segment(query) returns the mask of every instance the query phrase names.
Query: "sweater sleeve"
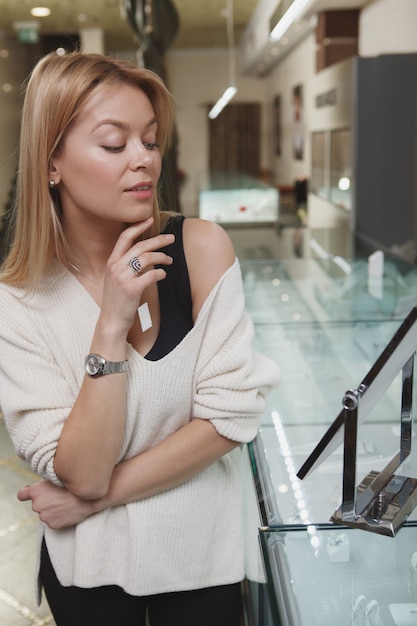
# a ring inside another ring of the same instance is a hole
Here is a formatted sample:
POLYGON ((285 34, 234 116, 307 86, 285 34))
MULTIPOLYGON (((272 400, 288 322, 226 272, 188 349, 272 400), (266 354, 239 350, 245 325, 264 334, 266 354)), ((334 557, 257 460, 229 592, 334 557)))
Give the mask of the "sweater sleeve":
POLYGON ((239 266, 237 262, 225 274, 205 305, 203 314, 206 318, 204 336, 197 366, 194 405, 194 417, 209 419, 220 434, 230 439, 244 443, 253 440, 258 431, 260 418, 266 407, 266 397, 273 387, 278 385, 281 377, 280 369, 275 361, 261 354, 254 349, 254 326, 244 307, 244 297, 239 266))
POLYGON ((17 305, 12 297, 1 312, 0 331, 0 403, 8 431, 17 455, 30 464, 33 470, 42 478, 47 479, 58 485, 62 484, 54 470, 54 457, 63 424, 73 402, 73 395, 58 365, 54 360, 45 338, 40 338, 35 329, 22 313, 22 307, 17 305))

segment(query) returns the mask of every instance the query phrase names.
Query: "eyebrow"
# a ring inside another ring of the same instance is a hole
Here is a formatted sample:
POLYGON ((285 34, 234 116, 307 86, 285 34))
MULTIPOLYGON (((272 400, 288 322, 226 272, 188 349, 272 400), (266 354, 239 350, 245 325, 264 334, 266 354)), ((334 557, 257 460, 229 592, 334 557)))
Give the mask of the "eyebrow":
MULTIPOLYGON (((118 120, 110 118, 107 118, 102 120, 94 127, 93 132, 99 128, 105 125, 109 125, 114 126, 123 130, 128 130, 129 128, 128 124, 118 120)), ((146 124, 145 129, 147 129, 157 123, 157 119, 158 118, 154 117, 146 124)))

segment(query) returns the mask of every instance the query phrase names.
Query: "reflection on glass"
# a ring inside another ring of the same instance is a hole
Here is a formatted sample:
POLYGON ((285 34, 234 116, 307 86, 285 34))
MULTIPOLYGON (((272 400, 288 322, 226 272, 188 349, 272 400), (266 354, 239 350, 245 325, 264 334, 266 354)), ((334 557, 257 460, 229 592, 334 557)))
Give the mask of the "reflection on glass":
POLYGON ((345 209, 352 209, 351 196, 351 133, 349 129, 339 129, 331 131, 330 141, 331 145, 330 186, 330 199, 336 205, 345 209))
POLYGON ((326 189, 325 178, 325 133, 322 131, 312 133, 312 177, 311 182, 312 188, 312 192, 324 197, 328 197, 328 190, 326 189))

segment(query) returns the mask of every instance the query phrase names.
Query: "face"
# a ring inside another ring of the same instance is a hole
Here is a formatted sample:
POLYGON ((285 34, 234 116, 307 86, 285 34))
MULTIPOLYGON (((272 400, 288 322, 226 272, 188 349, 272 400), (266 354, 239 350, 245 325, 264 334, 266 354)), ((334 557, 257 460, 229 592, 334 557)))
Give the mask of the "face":
POLYGON ((58 186, 62 205, 64 226, 70 219, 76 219, 80 223, 95 223, 100 220, 123 223, 131 223, 147 219, 153 212, 153 201, 161 168, 161 157, 156 141, 157 125, 153 108, 147 96, 138 88, 124 84, 100 88, 91 96, 87 104, 65 136, 62 149, 51 165, 50 176, 58 186))

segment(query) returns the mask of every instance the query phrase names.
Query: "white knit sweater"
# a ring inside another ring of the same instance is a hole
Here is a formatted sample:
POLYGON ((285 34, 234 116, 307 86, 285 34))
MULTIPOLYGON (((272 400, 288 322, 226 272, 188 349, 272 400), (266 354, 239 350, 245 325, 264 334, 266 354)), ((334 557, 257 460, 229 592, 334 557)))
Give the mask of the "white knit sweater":
MULTIPOLYGON (((135 503, 114 507, 88 518, 76 526, 57 531, 45 527, 45 537, 55 571, 62 584, 86 587, 117 584, 134 596, 199 588, 236 582, 244 578, 244 567, 239 468, 240 452, 238 448, 183 485, 135 503)), ((244 309, 244 299, 239 266, 237 260, 221 279, 207 299, 193 328, 174 350, 158 361, 148 361, 129 346, 128 351, 126 432, 120 458, 127 459, 155 445, 194 417, 209 419, 221 435, 245 443, 255 438, 268 391, 279 382, 279 369, 275 363, 252 350, 253 326, 244 309)), ((28 462, 39 476, 60 485, 54 470, 54 455, 64 422, 78 394, 84 375, 83 365, 99 313, 99 307, 71 273, 56 261, 32 296, 24 298, 22 290, 0 284, 0 405, 17 454, 28 462)))

